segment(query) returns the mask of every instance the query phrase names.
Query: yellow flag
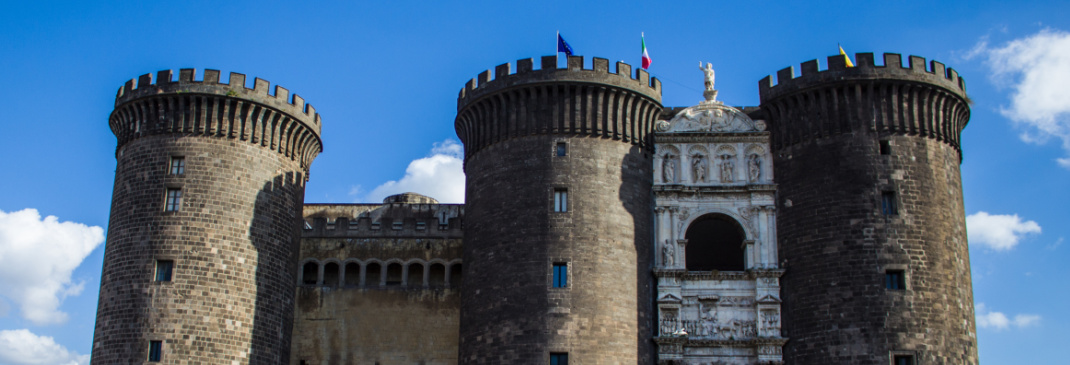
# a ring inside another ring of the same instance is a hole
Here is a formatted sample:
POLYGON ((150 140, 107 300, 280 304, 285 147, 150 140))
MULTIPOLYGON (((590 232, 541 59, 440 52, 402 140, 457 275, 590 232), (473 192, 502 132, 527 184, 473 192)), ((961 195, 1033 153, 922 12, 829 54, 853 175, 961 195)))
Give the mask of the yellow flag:
POLYGON ((844 56, 844 58, 846 62, 846 66, 849 67, 854 67, 853 63, 849 57, 843 49, 842 46, 838 46, 839 48, 839 53, 844 56))

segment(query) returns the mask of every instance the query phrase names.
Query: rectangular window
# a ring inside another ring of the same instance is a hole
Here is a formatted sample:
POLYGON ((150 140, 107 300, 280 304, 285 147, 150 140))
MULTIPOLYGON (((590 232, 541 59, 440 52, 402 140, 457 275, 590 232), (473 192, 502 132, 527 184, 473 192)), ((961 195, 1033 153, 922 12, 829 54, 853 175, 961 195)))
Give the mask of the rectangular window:
POLYGON ((156 265, 155 281, 162 282, 170 282, 172 279, 172 272, 174 264, 173 260, 157 260, 156 265))
POLYGON ((184 174, 184 165, 185 167, 184 157, 172 157, 170 163, 170 174, 175 175, 179 175, 184 174))
POLYGON ((902 270, 886 270, 885 281, 886 289, 899 290, 905 290, 906 288, 905 272, 902 270))
POLYGON ((914 359, 912 355, 893 355, 893 365, 915 365, 914 359))
POLYGON ((181 189, 177 188, 168 188, 166 191, 166 200, 165 211, 179 211, 180 209, 182 197, 182 193, 181 189))
POLYGON ((162 355, 162 341, 150 341, 148 361, 151 362, 160 362, 162 355))
POLYGON ((568 212, 568 194, 567 189, 554 189, 554 212, 568 212))
POLYGON ((421 231, 422 231, 426 229, 426 223, 421 221, 422 222, 416 222, 416 230, 421 231))
POLYGON ((392 229, 395 230, 402 230, 403 226, 403 222, 399 221, 394 221, 392 224, 392 229))
POLYGON ((550 365, 568 365, 568 353, 550 353, 550 365))
POLYGON ((881 193, 881 204, 882 214, 887 215, 898 215, 898 211, 895 192, 889 191, 885 191, 881 193))
POLYGON ((568 263, 553 263, 553 273, 552 288, 563 288, 567 287, 568 283, 568 263))
POLYGON ((556 144, 556 156, 566 156, 567 154, 567 144, 563 142, 560 142, 556 144))
POLYGON ((882 140, 880 141, 879 142, 879 151, 881 155, 889 155, 891 154, 890 147, 890 142, 886 140, 882 140))

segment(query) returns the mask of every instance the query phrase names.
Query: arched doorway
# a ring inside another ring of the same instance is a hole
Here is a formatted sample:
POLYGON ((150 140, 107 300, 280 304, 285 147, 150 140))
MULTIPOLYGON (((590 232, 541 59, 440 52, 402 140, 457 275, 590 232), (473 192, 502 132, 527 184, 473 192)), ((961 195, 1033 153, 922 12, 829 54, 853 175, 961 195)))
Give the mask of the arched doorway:
POLYGON ((690 271, 708 271, 712 270, 727 271, 745 271, 744 250, 742 246, 745 236, 743 229, 735 220, 728 216, 721 214, 708 214, 698 218, 692 222, 685 233, 685 237, 688 241, 686 248, 686 268, 690 271))

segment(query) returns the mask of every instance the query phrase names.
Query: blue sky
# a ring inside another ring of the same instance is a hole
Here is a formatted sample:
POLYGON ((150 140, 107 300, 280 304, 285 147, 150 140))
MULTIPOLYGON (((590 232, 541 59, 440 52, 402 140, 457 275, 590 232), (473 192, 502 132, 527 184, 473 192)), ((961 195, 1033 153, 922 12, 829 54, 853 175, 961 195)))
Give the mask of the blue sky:
POLYGON ((963 136, 963 184, 969 224, 980 355, 984 364, 1063 363, 1066 357, 1057 350, 1069 340, 1068 273, 1060 264, 1068 261, 1067 204, 1070 200, 1070 161, 1070 147, 1070 91, 1070 2, 837 2, 813 1, 788 4, 776 2, 602 2, 581 4, 559 1, 517 2, 350 2, 319 4, 296 2, 40 2, 8 3, 0 14, 0 156, 0 350, 0 364, 65 364, 83 362, 91 347, 103 252, 101 228, 107 227, 115 164, 115 139, 106 125, 117 88, 126 80, 163 69, 210 68, 271 80, 306 98, 322 114, 324 151, 313 165, 305 202, 375 202, 388 193, 414 189, 450 202, 461 199, 457 140, 453 128, 457 92, 470 77, 501 63, 552 54, 558 29, 579 55, 640 64, 639 33, 644 32, 653 63, 650 72, 663 80, 665 106, 689 106, 701 100, 702 76, 694 64, 706 60, 716 69, 719 98, 732 105, 758 105, 757 80, 784 67, 834 54, 838 42, 849 52, 913 54, 947 63, 965 77, 974 110, 963 136))

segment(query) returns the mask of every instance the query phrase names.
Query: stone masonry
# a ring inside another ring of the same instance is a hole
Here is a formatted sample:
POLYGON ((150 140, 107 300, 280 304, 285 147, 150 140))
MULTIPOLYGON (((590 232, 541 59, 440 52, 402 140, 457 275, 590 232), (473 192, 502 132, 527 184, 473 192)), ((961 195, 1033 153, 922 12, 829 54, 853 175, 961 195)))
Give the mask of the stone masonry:
POLYGON ((779 223, 780 257, 784 261, 783 292, 785 333, 791 339, 783 350, 787 364, 889 364, 895 356, 913 356, 913 364, 977 364, 973 303, 960 176, 959 136, 969 117, 964 81, 937 61, 928 65, 919 57, 910 57, 909 67, 901 68, 899 54, 885 54, 883 66, 874 66, 873 54, 858 54, 856 67, 846 68, 843 57, 828 57, 829 70, 818 72, 816 61, 804 63, 799 78, 789 68, 778 72, 779 84, 772 86, 768 78, 760 83, 762 107, 771 123, 775 171, 779 182, 779 223), (886 273, 901 272, 905 277, 905 289, 886 289, 886 273))
POLYGON ((161 71, 155 85, 147 74, 120 89, 110 124, 119 140, 115 183, 92 356, 93 364, 140 364, 149 359, 150 341, 161 341, 161 364, 228 363, 276 364, 288 361, 296 280, 295 266, 305 183, 310 162, 320 150, 318 115, 295 95, 291 105, 285 90, 277 87, 274 96, 267 94, 268 83, 257 78, 255 90, 244 88, 244 75, 231 73, 229 85, 218 83, 218 71, 207 70, 203 81, 194 81, 193 70, 183 69, 175 82, 170 71, 161 71), (160 260, 174 262, 170 281, 157 280, 154 272, 160 260), (171 209, 166 208, 168 190, 181 191, 181 202, 171 209), (182 159, 183 171, 172 170, 171 161, 182 159))
POLYGON ((376 365, 535 364, 750 364, 978 364, 973 303, 960 171, 960 134, 971 116, 964 82, 952 68, 911 55, 904 68, 899 54, 885 54, 879 66, 871 53, 859 53, 852 68, 841 55, 829 57, 826 71, 815 60, 803 63, 800 76, 790 66, 759 82, 760 107, 730 107, 716 101, 713 69, 706 66, 706 101, 690 107, 662 108, 661 82, 643 70, 601 58, 568 57, 562 69, 556 56, 521 60, 482 72, 459 91, 455 129, 465 148, 466 204, 443 204, 417 193, 394 194, 379 204, 303 204, 310 165, 321 150, 319 114, 300 97, 258 78, 247 89, 245 75, 234 73, 222 84, 219 71, 207 70, 199 81, 191 68, 143 75, 120 88, 109 124, 117 139, 117 166, 92 354, 93 364, 372 364, 376 365))

